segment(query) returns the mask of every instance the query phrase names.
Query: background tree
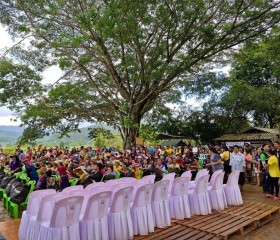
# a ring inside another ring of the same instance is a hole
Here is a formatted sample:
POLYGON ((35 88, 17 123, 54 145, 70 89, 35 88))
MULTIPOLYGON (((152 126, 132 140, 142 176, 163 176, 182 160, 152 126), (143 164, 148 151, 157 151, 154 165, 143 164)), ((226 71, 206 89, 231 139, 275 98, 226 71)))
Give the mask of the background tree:
MULTIPOLYGON (((14 37, 29 38, 31 45, 28 52, 16 49, 17 57, 22 61, 32 65, 35 70, 41 71, 48 66, 57 64, 66 72, 62 78, 63 83, 58 82, 53 88, 64 89, 61 95, 67 95, 65 88, 65 82, 74 85, 78 82, 87 93, 94 105, 85 105, 89 102, 76 102, 71 108, 81 109, 81 113, 75 110, 72 115, 69 112, 69 105, 62 103, 59 98, 54 98, 54 102, 48 102, 49 94, 39 94, 40 98, 28 106, 22 121, 30 127, 37 128, 39 133, 46 132, 43 118, 47 118, 50 129, 63 132, 77 128, 75 123, 88 119, 94 119, 100 121, 100 110, 103 106, 104 121, 119 129, 124 143, 124 147, 128 148, 135 144, 135 140, 139 133, 140 122, 144 115, 152 109, 160 97, 189 79, 189 75, 194 72, 200 72, 208 61, 237 45, 266 33, 273 26, 279 22, 279 5, 278 1, 254 0, 237 0, 233 2, 229 2, 222 0, 213 1, 199 0, 176 0, 172 1, 148 0, 129 1, 125 0, 110 1, 74 0, 38 1, 34 0, 8 0, 0 2, 0 20, 14 37), (64 116, 70 114, 71 122, 64 116), (107 112, 114 116, 108 117, 107 112), (96 105, 98 110, 93 110, 96 105)), ((60 97, 65 100, 65 96, 60 97)))

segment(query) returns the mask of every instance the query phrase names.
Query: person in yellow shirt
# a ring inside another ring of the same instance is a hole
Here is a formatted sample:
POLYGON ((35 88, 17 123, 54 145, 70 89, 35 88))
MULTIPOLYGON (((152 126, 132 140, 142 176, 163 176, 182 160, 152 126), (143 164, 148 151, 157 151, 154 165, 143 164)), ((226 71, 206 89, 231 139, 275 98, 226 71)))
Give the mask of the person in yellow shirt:
POLYGON ((137 163, 136 163, 132 165, 133 169, 132 168, 131 172, 134 172, 135 176, 135 177, 137 180, 141 179, 142 175, 142 171, 138 168, 140 168, 140 165, 137 163))
POLYGON ((115 160, 114 163, 113 171, 116 172, 120 172, 122 170, 122 166, 120 165, 120 161, 119 160, 115 160))
POLYGON ((227 181, 228 177, 231 172, 231 166, 229 165, 230 159, 230 154, 229 150, 227 146, 225 146, 223 147, 223 151, 220 155, 221 159, 224 163, 225 179, 225 184, 227 181))
POLYGON ((278 158, 277 158, 275 149, 270 149, 269 153, 270 155, 267 166, 269 171, 270 183, 270 194, 265 195, 270 198, 273 198, 273 200, 279 200, 279 185, 278 183, 280 175, 280 167, 278 162, 278 158), (275 196, 274 193, 274 188, 275 190, 275 196))

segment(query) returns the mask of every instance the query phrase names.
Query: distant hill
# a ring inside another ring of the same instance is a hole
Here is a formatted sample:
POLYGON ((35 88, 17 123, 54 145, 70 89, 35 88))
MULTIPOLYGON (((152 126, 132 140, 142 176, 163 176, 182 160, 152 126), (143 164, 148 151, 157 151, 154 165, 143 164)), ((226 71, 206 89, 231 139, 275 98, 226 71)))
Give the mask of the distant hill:
MULTIPOLYGON (((48 136, 43 137, 45 138, 39 139, 38 138, 37 143, 48 146, 79 146, 83 145, 88 146, 92 145, 93 141, 93 140, 88 137, 88 128, 90 127, 83 127, 85 128, 80 128, 81 132, 73 132, 69 133, 69 137, 67 137, 59 138, 59 134, 51 134, 48 136)), ((24 127, 12 126, 6 126, 0 125, 0 146, 14 146, 16 143, 18 139, 22 134, 24 129, 24 127)), ((115 134, 118 134, 118 132, 112 128, 108 126, 103 126, 104 128, 110 130, 115 134)), ((102 125, 93 125, 95 126, 90 126, 93 127, 99 127, 102 125)))

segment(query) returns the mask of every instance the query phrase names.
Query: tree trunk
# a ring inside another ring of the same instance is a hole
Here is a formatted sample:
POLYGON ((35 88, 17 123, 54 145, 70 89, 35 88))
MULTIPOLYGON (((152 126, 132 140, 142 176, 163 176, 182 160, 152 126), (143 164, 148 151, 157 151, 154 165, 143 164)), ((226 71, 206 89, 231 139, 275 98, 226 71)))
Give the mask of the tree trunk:
POLYGON ((126 149, 131 149, 136 146, 136 139, 139 135, 140 124, 141 120, 141 117, 137 112, 131 119, 129 127, 124 126, 122 127, 123 137, 123 148, 126 149))

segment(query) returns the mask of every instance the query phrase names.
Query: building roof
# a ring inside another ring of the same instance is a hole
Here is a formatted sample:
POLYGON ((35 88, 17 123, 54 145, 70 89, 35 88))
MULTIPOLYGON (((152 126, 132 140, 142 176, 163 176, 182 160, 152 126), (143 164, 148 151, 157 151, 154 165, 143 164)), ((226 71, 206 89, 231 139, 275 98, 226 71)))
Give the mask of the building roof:
POLYGON ((184 146, 187 144, 181 140, 166 140, 168 141, 164 141, 159 145, 162 146, 184 146))
POLYGON ((227 134, 222 136, 215 139, 213 140, 218 141, 247 141, 266 140, 274 140, 279 139, 279 130, 275 129, 261 128, 253 127, 239 133, 233 134, 227 134))

